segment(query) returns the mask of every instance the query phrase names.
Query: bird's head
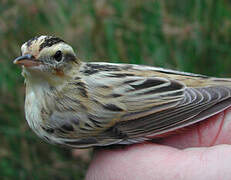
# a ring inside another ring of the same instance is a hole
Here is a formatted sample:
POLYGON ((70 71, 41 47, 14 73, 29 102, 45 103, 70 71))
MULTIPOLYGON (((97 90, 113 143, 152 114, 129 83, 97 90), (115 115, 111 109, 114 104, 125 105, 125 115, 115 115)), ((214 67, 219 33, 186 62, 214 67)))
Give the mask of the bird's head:
POLYGON ((28 75, 32 75, 44 77, 60 77, 64 76, 74 67, 79 65, 80 61, 78 61, 76 55, 73 50, 71 46, 67 44, 61 39, 56 37, 50 36, 46 36, 42 35, 44 36, 35 37, 24 43, 21 47, 21 51, 22 55, 14 60, 14 64, 22 65, 24 72, 23 74, 26 76, 28 75))

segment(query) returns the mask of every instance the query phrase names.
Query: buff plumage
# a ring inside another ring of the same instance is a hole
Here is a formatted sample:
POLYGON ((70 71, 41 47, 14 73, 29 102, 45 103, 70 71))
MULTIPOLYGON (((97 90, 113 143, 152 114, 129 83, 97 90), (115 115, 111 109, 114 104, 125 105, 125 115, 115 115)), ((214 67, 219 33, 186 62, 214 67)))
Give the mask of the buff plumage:
POLYGON ((115 144, 129 144, 141 142, 148 140, 201 121, 231 106, 231 80, 223 78, 213 78, 205 76, 153 67, 139 65, 123 64, 101 63, 85 63, 80 61, 75 54, 72 48, 62 40, 58 38, 50 36, 40 36, 32 39, 22 45, 22 56, 15 59, 14 63, 22 66, 26 84, 25 114, 28 123, 38 136, 53 144, 58 144, 74 148, 82 148, 96 146, 105 146, 115 144))

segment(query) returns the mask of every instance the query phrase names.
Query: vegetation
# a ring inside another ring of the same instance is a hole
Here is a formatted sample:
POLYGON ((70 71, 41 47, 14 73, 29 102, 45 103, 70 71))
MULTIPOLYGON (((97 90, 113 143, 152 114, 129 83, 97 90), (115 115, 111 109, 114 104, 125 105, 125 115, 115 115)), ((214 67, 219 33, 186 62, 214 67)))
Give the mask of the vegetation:
POLYGON ((189 0, 185 1, 179 0, 147 0, 143 1, 137 0, 80 0, 52 1, 38 0, 34 1, 24 0, 1 0, 0 5, 0 114, 0 179, 73 179, 83 179, 87 168, 87 163, 73 157, 71 151, 42 142, 29 128, 24 117, 24 93, 23 78, 20 74, 21 69, 12 64, 12 60, 20 54, 20 47, 22 43, 37 35, 46 34, 59 36, 72 45, 81 59, 87 61, 104 61, 152 65, 215 76, 231 76, 231 2, 226 0, 189 0))

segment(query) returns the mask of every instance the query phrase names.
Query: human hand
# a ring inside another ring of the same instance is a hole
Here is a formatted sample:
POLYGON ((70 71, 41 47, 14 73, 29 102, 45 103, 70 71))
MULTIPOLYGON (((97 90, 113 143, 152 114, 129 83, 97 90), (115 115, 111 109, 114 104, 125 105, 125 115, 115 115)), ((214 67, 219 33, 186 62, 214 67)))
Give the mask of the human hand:
POLYGON ((178 134, 162 139, 159 144, 149 143, 138 144, 129 146, 123 149, 107 150, 102 150, 96 153, 90 166, 86 176, 86 180, 105 180, 131 180, 139 179, 172 180, 208 180, 206 179, 213 180, 230 180, 231 178, 231 128, 231 107, 225 111, 220 113, 189 128, 184 130, 178 134))

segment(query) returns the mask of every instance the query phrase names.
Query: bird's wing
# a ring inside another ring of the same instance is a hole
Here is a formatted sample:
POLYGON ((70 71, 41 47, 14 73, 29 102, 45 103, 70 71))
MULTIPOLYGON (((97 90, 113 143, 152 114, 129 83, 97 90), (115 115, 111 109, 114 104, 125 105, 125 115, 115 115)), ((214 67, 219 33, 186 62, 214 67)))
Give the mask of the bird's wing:
POLYGON ((226 79, 217 79, 195 74, 186 73, 144 66, 101 63, 87 63, 82 66, 74 80, 69 85, 64 98, 59 98, 56 104, 60 105, 59 110, 53 113, 51 117, 54 121, 53 125, 60 128, 63 132, 61 137, 66 139, 64 143, 73 147, 80 147, 101 146, 113 144, 127 144, 146 140, 195 123, 213 115, 230 106, 231 102, 230 96, 231 96, 230 80, 226 79), (72 129, 78 128, 78 132, 72 129))
POLYGON ((217 113, 231 105, 231 88, 229 87, 230 81, 226 79, 222 80, 211 78, 204 76, 193 74, 141 66, 109 64, 105 63, 99 64, 92 63, 87 65, 92 68, 81 72, 85 75, 84 82, 88 85, 88 89, 91 99, 94 103, 88 115, 91 117, 91 121, 100 126, 108 127, 97 137, 107 144, 106 138, 110 144, 111 139, 118 143, 132 143, 136 141, 141 141, 150 137, 157 136, 194 123, 200 121, 217 113))

